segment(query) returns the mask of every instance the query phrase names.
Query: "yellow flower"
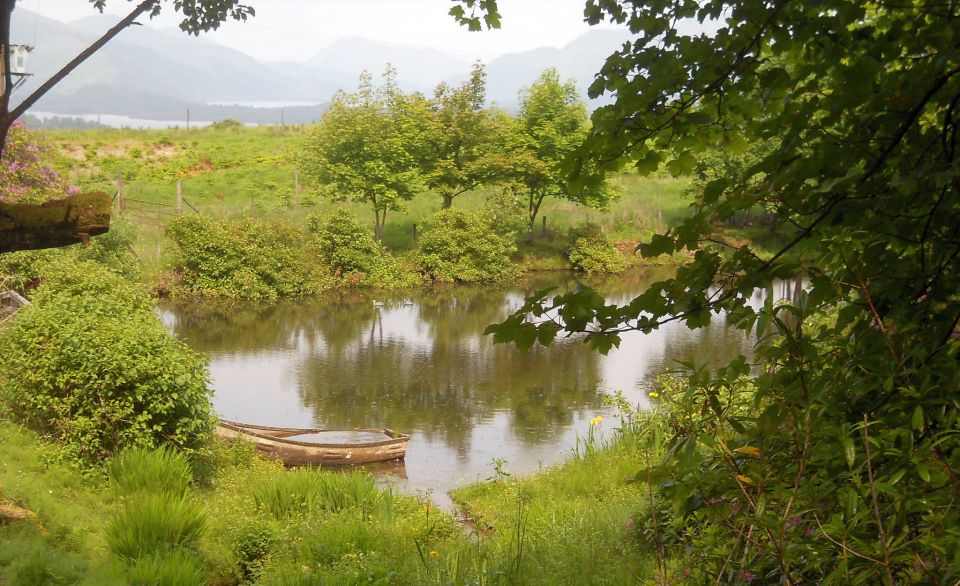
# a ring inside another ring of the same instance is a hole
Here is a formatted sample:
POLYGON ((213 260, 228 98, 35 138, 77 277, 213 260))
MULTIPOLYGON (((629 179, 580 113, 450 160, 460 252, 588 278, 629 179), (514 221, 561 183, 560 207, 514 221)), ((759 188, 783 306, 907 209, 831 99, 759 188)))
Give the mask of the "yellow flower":
POLYGON ((603 421, 603 417, 598 415, 594 418, 590 420, 590 425, 595 426, 599 424, 603 421))
POLYGON ((653 398, 657 398, 659 397, 659 393, 656 391, 652 391, 648 392, 648 397, 653 398))
POLYGON ((433 550, 432 549, 429 553, 429 554, 431 558, 435 558, 439 556, 439 554, 437 551, 433 550))
POLYGON ((752 446, 745 446, 732 450, 736 453, 742 454, 752 458, 760 458, 761 452, 759 448, 752 446))

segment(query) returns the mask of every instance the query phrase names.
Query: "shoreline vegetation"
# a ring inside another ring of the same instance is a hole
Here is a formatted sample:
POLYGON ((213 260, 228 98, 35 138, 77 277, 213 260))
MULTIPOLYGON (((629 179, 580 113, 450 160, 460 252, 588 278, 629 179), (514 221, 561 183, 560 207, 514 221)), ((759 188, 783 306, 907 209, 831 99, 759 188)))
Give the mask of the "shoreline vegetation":
POLYGON ((250 443, 214 440, 203 453, 188 458, 169 449, 127 449, 101 466, 80 471, 61 458, 61 448, 1 413, 0 422, 0 539, 6 544, 0 557, 0 577, 7 584, 363 584, 635 584, 652 573, 653 559, 636 530, 635 517, 643 511, 643 485, 624 481, 637 473, 653 446, 638 433, 638 421, 621 425, 608 442, 597 442, 594 429, 614 422, 594 422, 570 460, 526 478, 511 477, 508 463, 500 462, 492 478, 455 490, 452 495, 465 524, 453 513, 437 508, 426 495, 403 495, 391 487, 377 488, 367 472, 310 469, 286 470, 278 463, 258 457, 250 443), (570 563, 576 562, 578 576, 569 575, 570 563))

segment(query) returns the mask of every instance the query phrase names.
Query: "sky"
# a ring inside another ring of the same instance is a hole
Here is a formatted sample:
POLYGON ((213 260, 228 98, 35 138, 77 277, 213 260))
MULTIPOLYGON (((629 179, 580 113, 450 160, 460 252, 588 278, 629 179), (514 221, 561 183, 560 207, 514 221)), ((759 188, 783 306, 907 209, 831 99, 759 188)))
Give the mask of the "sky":
MULTIPOLYGON (((361 36, 396 46, 431 47, 469 59, 490 59, 506 53, 528 50, 544 46, 561 47, 592 28, 583 22, 584 0, 498 0, 502 21, 501 30, 470 32, 459 26, 446 12, 454 5, 450 0, 246 0, 256 11, 256 16, 245 23, 227 22, 218 31, 203 35, 209 40, 243 52, 261 61, 301 61, 309 59, 318 50, 346 37, 361 36)), ((65 23, 97 13, 88 0, 18 0, 16 6, 65 23)), ((172 9, 172 2, 164 2, 164 14, 148 24, 152 26, 176 26, 179 21, 172 9)), ((121 17, 135 5, 125 0, 108 0, 105 13, 121 17)))

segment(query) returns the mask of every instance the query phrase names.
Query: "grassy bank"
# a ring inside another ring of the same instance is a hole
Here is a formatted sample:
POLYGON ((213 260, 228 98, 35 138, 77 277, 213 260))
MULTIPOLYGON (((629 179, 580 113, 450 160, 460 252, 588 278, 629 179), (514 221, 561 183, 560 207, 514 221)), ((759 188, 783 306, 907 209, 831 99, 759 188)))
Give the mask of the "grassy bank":
POLYGON ((463 527, 454 516, 412 496, 375 488, 365 475, 285 470, 275 462, 260 459, 247 444, 217 444, 200 464, 194 463, 194 482, 186 499, 200 510, 205 523, 201 536, 182 554, 164 554, 132 561, 116 554, 117 525, 150 496, 141 492, 126 494, 100 470, 82 474, 58 461, 55 449, 33 433, 4 418, 0 420, 0 495, 5 511, 30 511, 25 518, 0 523, 0 582, 14 586, 37 584, 132 584, 146 576, 174 577, 173 568, 187 573, 184 583, 231 584, 638 584, 651 576, 651 557, 636 544, 630 521, 642 502, 639 486, 624 481, 638 471, 641 459, 633 442, 622 440, 525 479, 499 478, 457 490, 453 496, 473 521, 463 527), (319 487, 315 479, 334 478, 335 490, 319 487))

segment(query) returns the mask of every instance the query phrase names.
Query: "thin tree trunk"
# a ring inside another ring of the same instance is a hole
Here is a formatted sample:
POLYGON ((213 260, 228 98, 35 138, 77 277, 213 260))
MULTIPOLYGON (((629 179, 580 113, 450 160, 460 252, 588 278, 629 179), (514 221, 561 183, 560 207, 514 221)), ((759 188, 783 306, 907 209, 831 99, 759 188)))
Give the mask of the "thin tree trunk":
POLYGON ((449 194, 443 194, 443 203, 442 205, 443 209, 448 209, 452 207, 453 200, 453 196, 449 194))
POLYGON ((545 194, 534 194, 532 191, 529 195, 528 206, 528 214, 529 228, 532 234, 534 229, 535 221, 540 208, 545 197, 545 194))
POLYGON ((9 47, 12 13, 16 0, 2 0, 0 7, 0 44, 3 48, 2 62, 3 90, 0 96, 0 159, 2 156, 6 139, 12 120, 9 113, 9 101, 12 90, 12 75, 10 69, 10 54, 9 47))

